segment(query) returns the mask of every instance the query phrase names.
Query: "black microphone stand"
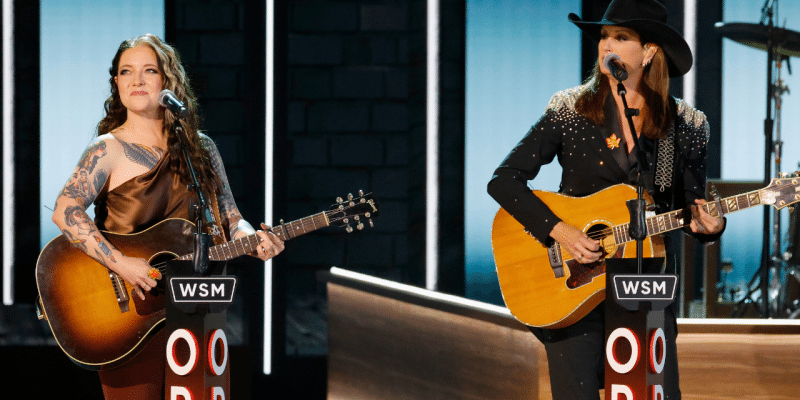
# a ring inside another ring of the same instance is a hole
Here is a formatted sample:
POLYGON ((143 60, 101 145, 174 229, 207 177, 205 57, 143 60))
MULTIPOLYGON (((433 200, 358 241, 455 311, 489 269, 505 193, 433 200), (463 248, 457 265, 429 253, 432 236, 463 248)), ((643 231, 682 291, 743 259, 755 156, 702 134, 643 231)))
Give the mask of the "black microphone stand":
POLYGON ((628 122, 634 143, 634 149, 637 162, 635 173, 636 179, 637 199, 626 202, 630 215, 629 234, 631 238, 636 240, 636 249, 638 274, 642 274, 643 254, 643 242, 647 235, 647 230, 645 218, 646 204, 644 198, 644 173, 649 172, 649 167, 646 156, 643 151, 634 124, 633 117, 639 115, 639 110, 635 109, 629 108, 625 97, 627 92, 622 82, 618 80, 617 91, 622 100, 624 107, 625 116, 628 122))
POLYGON ((196 230, 194 237, 194 243, 193 260, 195 273, 199 275, 204 275, 208 272, 209 266, 209 251, 212 241, 211 235, 204 233, 206 223, 214 223, 214 217, 210 210, 206 198, 199 181, 187 147, 188 138, 185 137, 180 115, 173 113, 176 119, 175 132, 178 139, 175 148, 181 151, 185 160, 190 175, 191 181, 188 188, 195 191, 196 201, 190 205, 189 214, 194 217, 196 230))

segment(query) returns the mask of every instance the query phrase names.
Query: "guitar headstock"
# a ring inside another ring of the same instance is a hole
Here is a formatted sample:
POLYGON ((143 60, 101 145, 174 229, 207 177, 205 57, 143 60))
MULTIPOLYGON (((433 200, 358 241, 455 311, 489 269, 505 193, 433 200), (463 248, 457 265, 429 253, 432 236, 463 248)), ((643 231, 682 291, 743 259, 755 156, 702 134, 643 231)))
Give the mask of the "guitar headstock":
POLYGON ((781 209, 785 207, 790 206, 800 201, 800 172, 795 172, 794 177, 789 177, 787 173, 779 173, 779 178, 773 178, 768 186, 760 190, 761 203, 767 205, 771 205, 777 209, 781 209))
POLYGON ((364 229, 364 219, 368 222, 370 227, 374 226, 372 220, 379 216, 378 203, 374 199, 371 193, 365 195, 363 191, 359 191, 359 196, 355 198, 352 194, 348 194, 347 199, 337 198, 335 204, 331 206, 331 210, 327 212, 330 224, 333 225, 345 226, 348 233, 354 231, 350 223, 354 223, 358 230, 364 229))

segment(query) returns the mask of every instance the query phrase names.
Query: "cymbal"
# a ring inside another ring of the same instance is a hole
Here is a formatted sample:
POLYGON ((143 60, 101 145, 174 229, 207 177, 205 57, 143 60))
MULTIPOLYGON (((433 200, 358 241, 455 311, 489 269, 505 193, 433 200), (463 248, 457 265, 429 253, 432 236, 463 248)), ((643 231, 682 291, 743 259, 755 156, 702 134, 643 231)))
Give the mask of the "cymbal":
MULTIPOLYGON (((767 51, 769 35, 767 25, 754 23, 729 23, 719 22, 715 24, 715 30, 724 37, 747 46, 767 51)), ((773 26, 773 47, 776 53, 793 57, 800 57, 800 33, 790 30, 773 26)))

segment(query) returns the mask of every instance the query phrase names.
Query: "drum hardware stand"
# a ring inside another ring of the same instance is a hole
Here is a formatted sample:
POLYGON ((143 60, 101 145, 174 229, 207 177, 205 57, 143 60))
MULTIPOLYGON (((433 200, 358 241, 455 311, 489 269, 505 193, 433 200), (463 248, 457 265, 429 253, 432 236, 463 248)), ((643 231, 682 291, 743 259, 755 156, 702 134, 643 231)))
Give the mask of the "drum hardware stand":
MULTIPOLYGON (((780 218, 778 210, 774 210, 774 225, 770 224, 771 210, 765 207, 763 219, 762 255, 760 267, 751 279, 747 287, 748 291, 744 298, 738 302, 731 313, 731 317, 740 317, 744 315, 747 306, 754 302, 753 297, 756 290, 760 289, 761 306, 754 308, 763 318, 771 318, 769 287, 770 289, 770 282, 769 276, 777 262, 779 270, 782 257, 780 262, 776 255, 780 255, 780 218), (775 235, 775 241, 771 242, 771 233, 775 235), (758 279, 759 285, 755 285, 758 279)), ((764 179, 764 186, 768 186, 771 180, 772 154, 775 153, 776 168, 780 172, 781 143, 778 129, 778 139, 773 141, 774 120, 772 118, 772 102, 775 97, 778 123, 780 128, 780 100, 783 90, 778 88, 782 83, 779 78, 777 83, 773 85, 773 65, 776 59, 775 42, 775 29, 773 17, 777 0, 766 0, 762 10, 761 25, 767 20, 767 87, 766 118, 764 122, 765 148, 764 179)), ((781 54, 777 58, 777 63, 780 68, 781 54)))
MULTIPOLYGON (((782 317, 787 309, 785 285, 787 276, 786 261, 782 250, 781 229, 781 219, 780 210, 772 208, 773 216, 773 244, 771 261, 773 266, 769 269, 773 273, 771 281, 772 290, 775 294, 772 304, 775 317, 782 317)), ((774 145, 775 171, 783 171, 781 166, 783 142, 781 139, 782 99, 783 94, 789 93, 789 89, 782 78, 782 64, 785 59, 790 75, 789 57, 778 53, 776 59, 777 80, 773 88, 773 95, 775 100, 776 116, 776 138, 774 145)), ((778 177, 785 178, 789 175, 784 172, 778 172, 778 177)), ((768 290, 766 304, 768 304, 773 296, 768 290)))
MULTIPOLYGON (((765 186, 771 182, 771 159, 774 151, 776 171, 781 171, 782 142, 781 137, 781 117, 782 95, 789 92, 781 77, 782 62, 786 61, 787 70, 791 75, 790 57, 800 57, 800 32, 774 26, 773 17, 777 16, 779 0, 765 0, 761 10, 761 18, 759 23, 716 23, 715 28, 722 36, 744 45, 767 51, 767 111, 764 123, 765 143, 765 186), (772 102, 774 98, 776 106, 776 121, 772 119, 772 102), (773 143, 773 121, 777 123, 776 139, 773 143), (773 68, 777 68, 778 79, 773 85, 773 68)), ((793 312, 791 307, 800 307, 800 298, 789 307, 786 301, 788 290, 787 286, 792 276, 800 282, 800 262, 791 253, 800 253, 800 244, 783 255, 781 245, 780 215, 777 209, 771 214, 768 206, 764 211, 764 222, 761 263, 758 269, 745 289, 747 293, 736 305, 731 313, 732 317, 745 315, 747 305, 753 305, 757 313, 766 318, 797 314, 795 317, 800 316, 800 312, 793 312), (770 295, 770 272, 775 280, 772 290, 777 286, 777 296, 770 295)), ((793 216, 791 221, 796 221, 800 216, 793 216)), ((780 178, 785 178, 786 174, 778 174, 780 178)), ((800 235, 794 228, 795 235, 800 235)), ((794 176, 800 176, 797 171, 794 176)))

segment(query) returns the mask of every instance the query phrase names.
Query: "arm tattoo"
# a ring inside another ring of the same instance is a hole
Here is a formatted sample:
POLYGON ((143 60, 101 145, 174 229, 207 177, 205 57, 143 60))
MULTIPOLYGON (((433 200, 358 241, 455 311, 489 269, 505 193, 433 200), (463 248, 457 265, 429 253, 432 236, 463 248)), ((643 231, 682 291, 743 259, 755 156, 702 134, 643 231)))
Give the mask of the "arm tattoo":
POLYGON ((74 199, 79 204, 86 208, 98 193, 98 187, 102 188, 108 175, 103 171, 98 171, 92 183, 89 182, 90 176, 93 172, 99 160, 107 154, 105 142, 101 141, 90 146, 83 154, 78 164, 76 172, 72 174, 71 178, 64 187, 61 193, 65 197, 74 199))
POLYGON ((151 149, 145 146, 125 142, 120 140, 119 142, 122 146, 126 157, 133 162, 151 169, 156 165, 164 152, 157 149, 151 149))
POLYGON ((77 226, 79 235, 88 235, 97 230, 94 225, 85 212, 84 209, 78 206, 68 206, 64 212, 65 218, 65 223, 69 226, 77 226))
POLYGON ((98 171, 94 178, 94 183, 93 181, 95 195, 96 193, 97 195, 101 191, 107 180, 107 176, 106 172, 102 171, 98 171))
POLYGON ((86 239, 78 239, 71 233, 67 230, 65 228, 62 232, 64 236, 68 241, 70 245, 79 249, 84 252, 87 252, 86 239))
POLYGON ((99 159, 103 157, 107 154, 106 144, 103 140, 99 142, 90 146, 83 154, 79 163, 79 168, 82 170, 86 170, 87 174, 91 173, 94 169, 99 159))
POLYGON ((220 192, 217 197, 220 214, 223 223, 228 226, 231 238, 235 238, 237 233, 241 231, 240 221, 242 221, 242 217, 236 206, 221 157, 213 141, 208 138, 203 138, 203 143, 208 152, 213 169, 220 178, 222 185, 220 192))
MULTIPOLYGON (((99 236, 95 235, 93 236, 103 254, 105 254, 106 258, 112 262, 116 263, 116 260, 112 252, 108 246, 103 242, 99 236)), ((108 264, 107 262, 106 265, 108 264)))

